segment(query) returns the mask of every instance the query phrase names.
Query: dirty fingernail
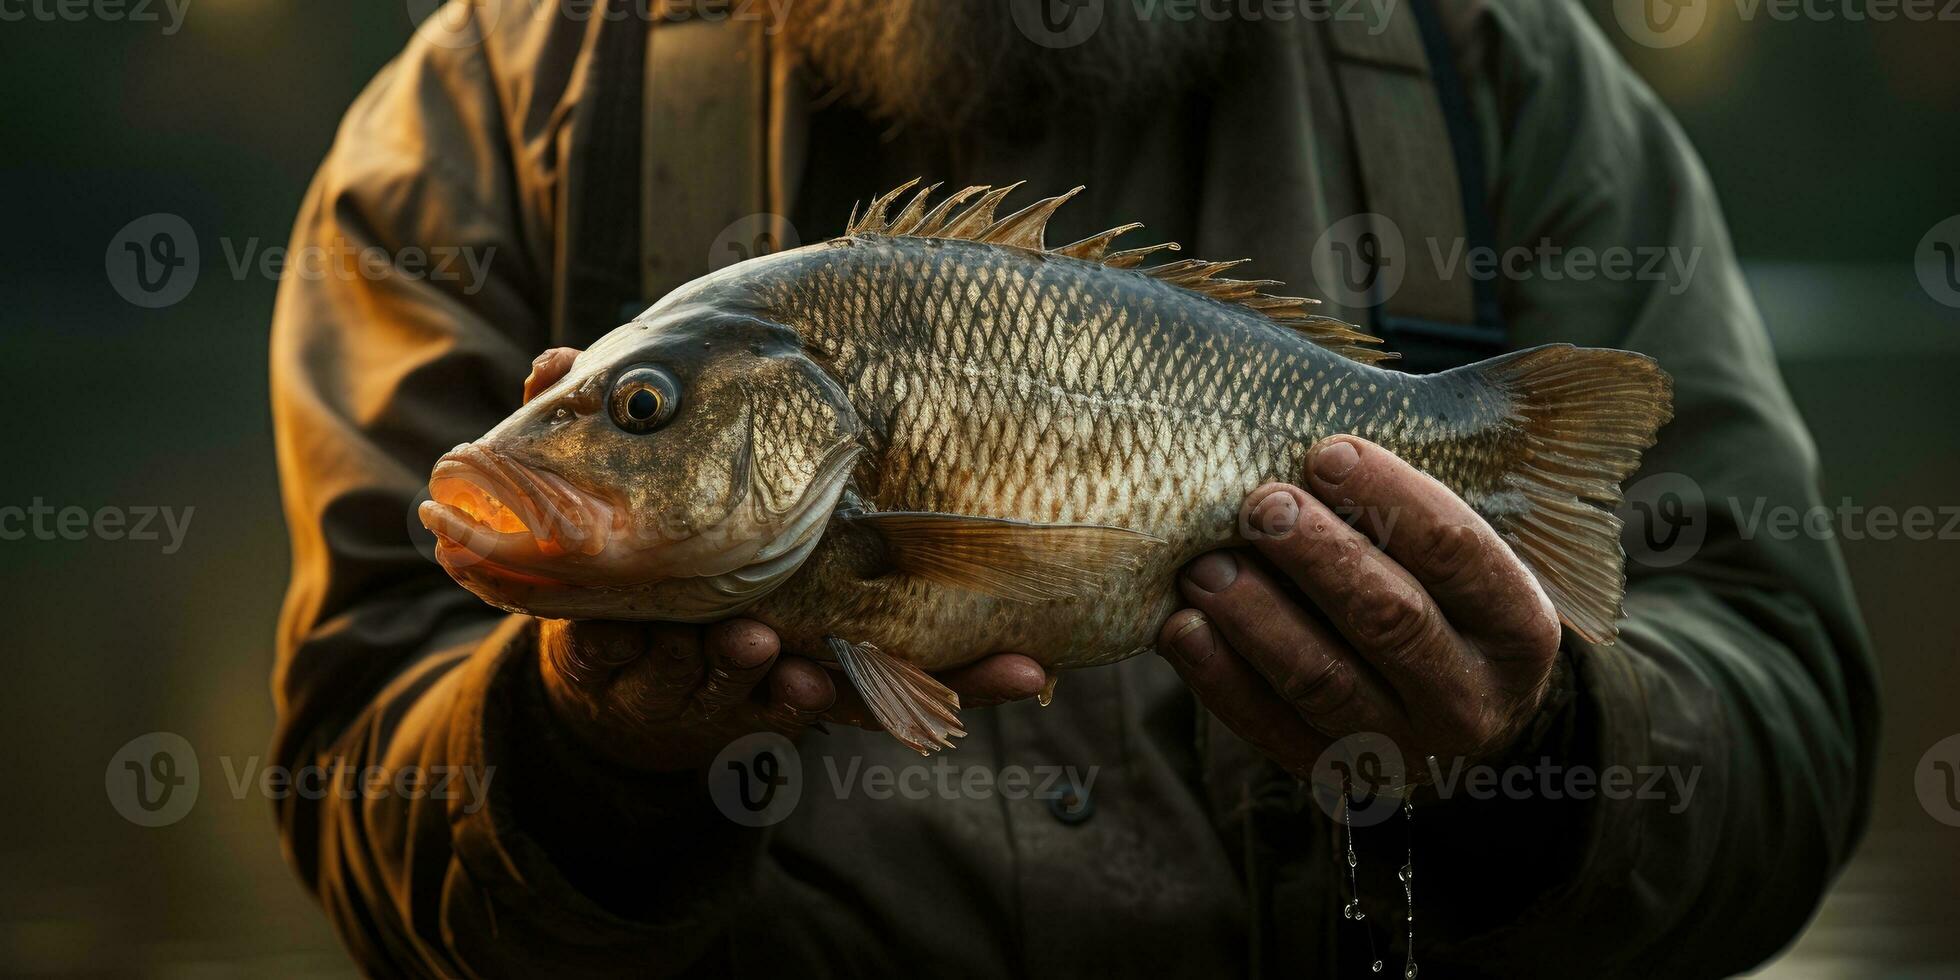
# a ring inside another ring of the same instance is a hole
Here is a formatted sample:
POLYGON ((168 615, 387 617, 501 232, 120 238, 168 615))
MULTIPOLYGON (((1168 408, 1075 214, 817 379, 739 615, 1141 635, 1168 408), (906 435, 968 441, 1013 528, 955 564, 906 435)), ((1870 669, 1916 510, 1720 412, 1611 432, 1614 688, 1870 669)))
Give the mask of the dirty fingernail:
POLYGON ((1238 572, 1236 558, 1227 551, 1215 551, 1199 557, 1186 568, 1185 577, 1193 585, 1206 592, 1217 592, 1230 586, 1235 579, 1238 572))
POLYGON ((1291 533, 1298 521, 1299 511, 1298 502, 1291 493, 1285 490, 1275 490, 1254 505, 1252 516, 1253 524, 1256 529, 1270 537, 1281 538, 1291 533))
POLYGON ((1193 665, 1205 663, 1216 648, 1207 618, 1200 614, 1192 616, 1173 636, 1172 644, 1182 659, 1193 665))
POLYGON ((1339 484, 1353 470, 1358 462, 1358 453, 1353 445, 1346 441, 1336 441, 1326 445, 1315 454, 1310 466, 1315 477, 1328 484, 1339 484))

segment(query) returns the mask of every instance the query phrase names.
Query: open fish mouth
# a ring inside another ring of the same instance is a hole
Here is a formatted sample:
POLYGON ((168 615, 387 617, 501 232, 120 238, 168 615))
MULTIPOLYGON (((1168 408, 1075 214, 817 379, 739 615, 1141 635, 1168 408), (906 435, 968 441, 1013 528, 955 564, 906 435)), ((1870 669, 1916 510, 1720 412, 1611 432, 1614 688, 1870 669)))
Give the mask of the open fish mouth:
POLYGON ((433 470, 429 485, 430 500, 421 504, 417 515, 438 540, 437 559, 451 569, 482 564, 534 578, 565 580, 580 562, 601 555, 614 534, 615 505, 548 470, 539 469, 477 444, 465 444, 446 454, 433 470))

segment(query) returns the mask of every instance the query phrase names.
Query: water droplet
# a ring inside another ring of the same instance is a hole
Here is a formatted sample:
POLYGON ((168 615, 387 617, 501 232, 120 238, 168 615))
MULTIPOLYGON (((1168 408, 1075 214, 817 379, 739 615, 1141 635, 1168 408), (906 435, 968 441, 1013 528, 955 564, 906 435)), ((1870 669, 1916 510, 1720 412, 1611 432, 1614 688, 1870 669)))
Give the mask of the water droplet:
POLYGON ((1411 863, 1402 867, 1398 872, 1398 878, 1404 882, 1411 882, 1413 874, 1411 863))
POLYGON ((1378 973, 1382 972, 1384 965, 1381 960, 1375 960, 1372 965, 1372 972, 1378 973))
POLYGON ((1356 855, 1352 852, 1350 852, 1347 857, 1347 863, 1350 868, 1354 868, 1358 866, 1358 861, 1356 855))
POLYGON ((1412 963, 1405 968, 1405 980, 1413 980, 1417 975, 1417 966, 1412 963))

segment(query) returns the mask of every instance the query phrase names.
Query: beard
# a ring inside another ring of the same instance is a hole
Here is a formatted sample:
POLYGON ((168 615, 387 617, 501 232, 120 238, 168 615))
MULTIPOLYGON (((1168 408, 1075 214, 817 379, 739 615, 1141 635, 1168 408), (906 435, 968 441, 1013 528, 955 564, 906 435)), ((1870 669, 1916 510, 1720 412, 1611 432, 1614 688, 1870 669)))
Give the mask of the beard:
POLYGON ((1004 132, 1034 131, 1070 118, 1132 114, 1203 84, 1218 68, 1227 33, 1225 23, 1206 17, 1143 16, 1132 0, 797 0, 784 27, 790 49, 837 94, 884 121, 946 131, 976 129, 1004 132))

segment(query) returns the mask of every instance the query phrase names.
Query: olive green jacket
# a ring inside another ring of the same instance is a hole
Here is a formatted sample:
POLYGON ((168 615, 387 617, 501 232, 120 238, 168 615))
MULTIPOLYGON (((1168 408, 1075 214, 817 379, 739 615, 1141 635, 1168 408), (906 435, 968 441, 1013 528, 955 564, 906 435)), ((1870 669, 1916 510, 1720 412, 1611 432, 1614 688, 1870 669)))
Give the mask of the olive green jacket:
MULTIPOLYGON (((1795 936, 1861 833, 1876 726, 1873 665, 1838 554, 1829 540, 1751 535, 1735 514, 1818 504, 1816 454, 1781 382, 1706 176, 1677 128, 1577 7, 1549 0, 1454 8, 1456 59, 1482 128, 1493 235, 1500 248, 1629 249, 1623 274, 1545 276, 1545 263, 1518 265, 1494 282, 1513 347, 1560 341, 1647 351, 1675 377, 1677 407, 1640 479, 1674 522, 1631 537, 1626 624, 1616 647, 1567 643, 1559 689, 1510 760, 1531 770, 1494 795, 1463 790, 1355 834, 1364 925, 1348 920, 1339 828, 1304 790, 1210 720, 1156 656, 1064 676, 1053 708, 1021 704, 969 713, 970 737, 942 759, 923 762, 886 737, 841 728, 800 742, 799 802, 780 824, 749 829, 721 816, 697 774, 654 779, 606 769, 564 741, 539 703, 532 623, 493 612, 453 583, 418 544, 414 506, 437 455, 480 434, 514 408, 532 355, 613 326, 554 322, 566 276, 564 214, 580 169, 570 132, 590 98, 596 55, 590 22, 547 0, 509 0, 474 9, 481 42, 424 30, 352 105, 298 217, 294 247, 474 249, 485 274, 289 277, 272 328, 273 407, 294 562, 275 675, 280 762, 472 773, 486 793, 333 792, 282 799, 277 817, 289 857, 361 965, 381 975, 702 974, 1366 975, 1372 955, 1403 965, 1400 865, 1413 854, 1417 959, 1424 975, 1721 975, 1755 965, 1795 936), (1629 799, 1580 798, 1536 777, 1541 763, 1557 772, 1630 773, 1629 799), (1064 808, 1048 798, 1070 783, 1084 804, 1064 808)), ((1312 243, 1354 207, 1361 175, 1343 133, 1397 120, 1318 116, 1303 65, 1319 54, 1308 24, 1246 25, 1219 82, 1139 116, 1069 122, 1045 136, 947 138, 884 128, 836 105, 811 114, 804 180, 780 207, 808 242, 838 233, 852 201, 922 172, 955 184, 1030 179, 1043 193, 1090 185, 1057 219, 1056 236, 1141 219, 1197 256, 1258 258, 1257 270, 1316 294, 1312 243)), ((1411 238, 1403 260, 1448 262, 1453 245, 1411 238)))

